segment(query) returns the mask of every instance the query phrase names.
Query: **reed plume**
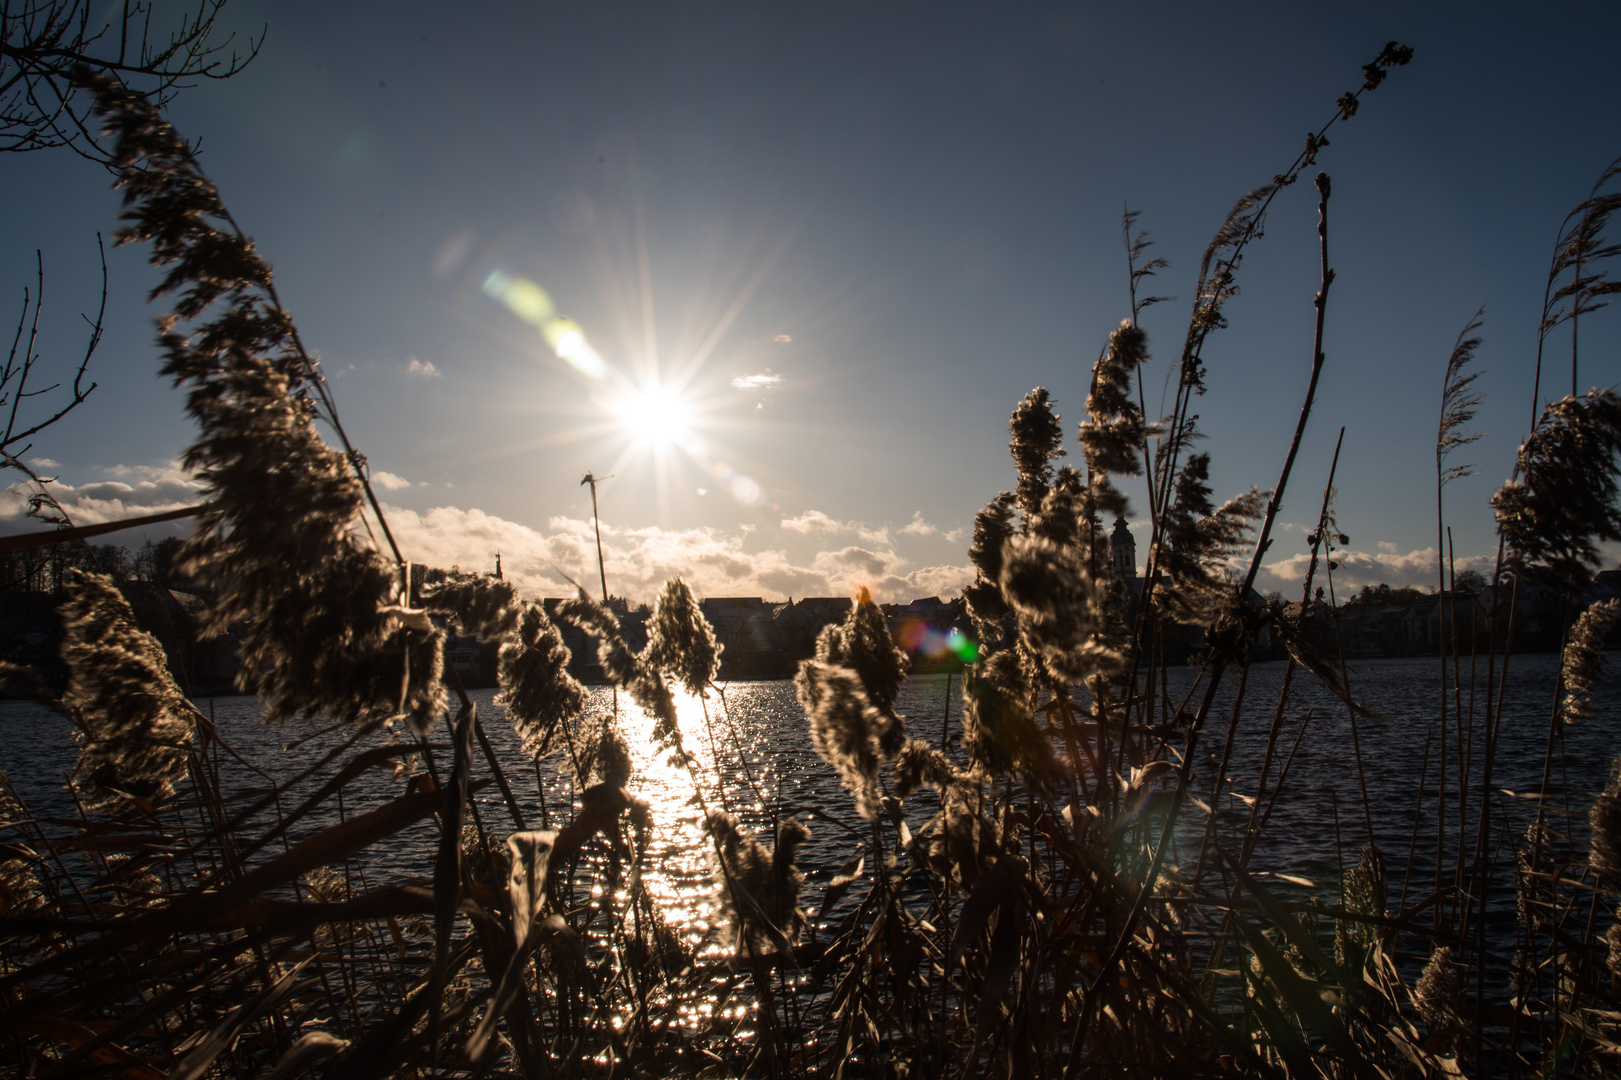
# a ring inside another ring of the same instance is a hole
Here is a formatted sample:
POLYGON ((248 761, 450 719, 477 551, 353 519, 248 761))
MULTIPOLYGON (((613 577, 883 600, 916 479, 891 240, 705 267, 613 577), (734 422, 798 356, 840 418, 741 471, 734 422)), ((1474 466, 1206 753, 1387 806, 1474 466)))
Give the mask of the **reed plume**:
POLYGON ((1415 986, 1414 999, 1415 1009, 1433 1031, 1459 1022, 1462 999, 1462 990, 1453 959, 1452 949, 1448 945, 1434 948, 1415 986))
POLYGON ((1621 756, 1612 763, 1608 780, 1604 789, 1595 797, 1588 814, 1590 829, 1589 843, 1590 847, 1589 866, 1601 882, 1613 890, 1621 885, 1621 756))
POLYGON ((1386 917, 1387 889, 1383 859, 1372 845, 1364 846, 1357 866, 1347 873, 1341 887, 1343 909, 1348 917, 1337 920, 1334 946, 1336 963, 1355 977, 1361 973, 1382 933, 1378 926, 1359 920, 1356 916, 1371 916, 1382 919, 1386 917))
POLYGON ((1002 650, 977 663, 964 678, 963 747, 973 768, 991 776, 1004 776, 1013 771, 1043 783, 1051 778, 1055 760, 1051 744, 1037 724, 1029 704, 1032 699, 1032 678, 1021 660, 1019 650, 1002 650))
POLYGON ((819 634, 815 646, 815 660, 821 664, 846 668, 855 672, 860 680, 867 700, 883 718, 878 734, 882 751, 887 756, 897 752, 905 738, 904 719, 895 713, 894 706, 910 662, 905 652, 895 644, 884 616, 864 585, 843 623, 827 625, 819 634))
POLYGON ((1621 453, 1621 399, 1611 390, 1595 390, 1580 397, 1567 397, 1548 404, 1537 426, 1517 452, 1516 477, 1504 484, 1492 498, 1498 530, 1509 550, 1506 565, 1513 571, 1570 583, 1585 582, 1601 561, 1596 541, 1621 541, 1621 505, 1617 505, 1617 453, 1621 453))
POLYGON ((906 798, 921 787, 926 787, 939 791, 955 785, 964 785, 971 782, 970 777, 956 768, 946 754, 921 740, 908 739, 894 759, 892 771, 897 797, 906 798))
POLYGON ((1046 675, 1059 685, 1082 682, 1102 670, 1110 669, 1119 661, 1119 654, 1098 638, 1103 625, 1103 586, 1075 546, 1061 546, 1043 538, 1018 536, 1008 541, 1005 549, 1000 589, 1019 616, 1019 641, 1032 657, 1038 658, 1046 675))
POLYGON ((785 819, 778 826, 773 849, 768 852, 752 832, 744 828, 733 814, 718 812, 709 814, 705 827, 715 841, 716 850, 724 865, 722 895, 726 909, 736 928, 741 949, 757 955, 775 951, 775 943, 758 923, 762 916, 779 935, 791 945, 797 943, 808 918, 798 905, 806 876, 795 864, 799 849, 810 837, 809 829, 795 819, 785 819))
POLYGON ((585 690, 568 672, 571 656, 558 631, 538 604, 524 603, 521 608, 513 637, 500 646, 499 659, 500 700, 527 753, 540 758, 555 748, 554 738, 559 731, 566 731, 569 720, 580 715, 588 698, 585 690))
POLYGON ((197 711, 171 677, 163 648, 156 638, 140 629, 126 600, 107 576, 73 570, 61 612, 64 630, 61 654, 71 676, 64 703, 77 722, 82 744, 74 773, 76 783, 99 809, 114 811, 127 796, 158 802, 169 796, 186 776, 197 711))
POLYGON ((658 671, 674 673, 691 696, 702 696, 719 670, 721 648, 691 589, 677 576, 667 581, 655 603, 649 626, 648 642, 643 654, 643 661, 658 671))
POLYGON ((576 782, 582 790, 597 784, 605 784, 615 788, 623 788, 629 783, 633 770, 629 747, 609 715, 602 714, 576 731, 576 736, 569 763, 574 772, 576 782))
POLYGON ((1163 597, 1170 617, 1198 625, 1212 625, 1231 600, 1233 589, 1231 581, 1232 560, 1249 548, 1255 524, 1263 515, 1268 494, 1255 488, 1216 507, 1211 500, 1212 490, 1208 483, 1210 455, 1203 453, 1190 455, 1178 475, 1169 509, 1161 518, 1160 539, 1152 562, 1164 572, 1170 584, 1163 597))
POLYGON ((432 592, 424 601, 425 608, 449 615, 459 628, 483 641, 500 641, 510 636, 516 629, 522 612, 515 588, 506 581, 483 577, 447 580, 432 592))
POLYGON ((1481 327, 1484 308, 1480 308, 1458 335, 1446 365, 1436 447, 1438 484, 1444 486, 1454 480, 1474 473, 1474 465, 1447 466, 1446 460, 1454 450, 1478 441, 1482 434, 1466 432, 1467 425, 1473 420, 1484 395, 1473 390, 1473 385, 1482 372, 1465 370, 1474 360, 1482 338, 1468 336, 1481 327))
MULTIPOLYGON (((43 913, 51 904, 51 898, 46 893, 37 855, 20 842, 31 816, 11 794, 9 777, 0 771, 0 835, 6 839, 0 846, 0 917, 20 918, 43 913)), ((0 978, 9 975, 19 966, 12 956, 12 949, 0 950, 0 978)))
POLYGON ((1052 459, 1064 455, 1061 419, 1053 410, 1050 396, 1045 388, 1037 387, 1030 391, 1015 409, 1010 419, 1010 449, 1018 471, 1018 482, 1015 493, 1017 504, 1025 519, 1023 530, 1027 532, 1031 521, 1039 511, 1052 477, 1052 459))
POLYGON ((1079 438, 1090 471, 1130 476, 1140 475, 1142 469, 1141 455, 1147 436, 1158 431, 1146 423, 1141 409, 1131 395, 1138 370, 1148 359, 1146 334, 1129 319, 1110 334, 1108 345, 1094 366, 1091 388, 1086 404, 1088 419, 1079 425, 1079 438))
POLYGON ((1597 712, 1589 695, 1602 677, 1604 665, 1603 651, 1606 639, 1621 613, 1621 600, 1613 598, 1592 604, 1578 619, 1563 652, 1561 674, 1566 694, 1563 704, 1564 717, 1569 723, 1596 718, 1597 712))
POLYGON ((1544 347, 1550 332, 1567 321, 1571 327, 1571 396, 1579 393, 1579 317, 1602 309, 1621 289, 1621 283, 1608 280, 1608 261, 1621 253, 1621 244, 1610 244, 1604 236, 1612 214, 1621 209, 1621 190, 1616 190, 1611 183, 1621 176, 1621 158, 1615 159, 1603 170, 1586 198, 1568 213, 1561 227, 1547 279, 1542 317, 1539 327, 1536 371, 1533 394, 1533 418, 1539 401, 1544 347))
POLYGON ((272 721, 320 713, 369 723, 402 713, 421 729, 442 706, 441 635, 425 621, 402 615, 403 583, 379 553, 360 541, 353 530, 365 500, 364 459, 348 445, 327 389, 273 288, 271 269, 234 221, 185 140, 148 100, 108 79, 87 77, 109 136, 116 138, 112 159, 126 207, 117 242, 150 244, 152 264, 165 272, 151 298, 177 293, 172 312, 159 321, 164 373, 188 389, 187 409, 201 430, 182 461, 204 483, 210 498, 184 551, 184 568, 215 597, 205 624, 213 634, 240 627, 241 688, 265 695, 272 721), (313 427, 317 415, 331 423, 345 443, 345 454, 326 445, 313 427), (222 303, 211 318, 182 334, 179 323, 194 322, 222 303))
POLYGON ((802 661, 795 682, 797 696, 807 716, 813 749, 822 759, 834 768, 845 788, 854 797, 857 813, 869 820, 877 819, 883 796, 878 779, 878 769, 882 753, 881 736, 889 730, 885 717, 869 702, 860 676, 853 670, 817 660, 802 661))
POLYGON ((1016 498, 1011 492, 1002 491, 975 515, 968 557, 976 572, 976 579, 962 590, 968 615, 974 626, 977 640, 993 649, 1003 641, 1002 622, 1010 611, 999 585, 1003 562, 1003 546, 1015 533, 1016 498))

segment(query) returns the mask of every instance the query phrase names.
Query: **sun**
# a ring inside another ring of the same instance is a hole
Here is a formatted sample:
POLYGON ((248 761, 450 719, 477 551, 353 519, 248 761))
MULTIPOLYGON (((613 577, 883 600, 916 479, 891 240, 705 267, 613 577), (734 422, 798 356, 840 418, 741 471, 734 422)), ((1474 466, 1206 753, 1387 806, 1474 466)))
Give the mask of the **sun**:
POLYGON ((637 443, 657 449, 684 442, 690 434, 693 422, 693 411, 689 402, 678 392, 668 387, 655 384, 629 390, 615 404, 613 410, 625 432, 637 443))

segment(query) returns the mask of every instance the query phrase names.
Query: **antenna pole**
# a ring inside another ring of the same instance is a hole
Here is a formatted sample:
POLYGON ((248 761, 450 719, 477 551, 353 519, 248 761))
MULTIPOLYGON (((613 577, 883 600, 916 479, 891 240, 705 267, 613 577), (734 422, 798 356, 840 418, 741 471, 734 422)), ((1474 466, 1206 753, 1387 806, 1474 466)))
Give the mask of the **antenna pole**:
POLYGON ((600 518, 598 510, 597 490, 596 486, 599 479, 604 480, 614 478, 612 473, 609 477, 597 478, 589 471, 581 481, 581 485, 590 485, 593 507, 593 521, 599 565, 599 576, 601 583, 603 603, 607 605, 610 598, 606 584, 604 563, 600 529, 600 518))

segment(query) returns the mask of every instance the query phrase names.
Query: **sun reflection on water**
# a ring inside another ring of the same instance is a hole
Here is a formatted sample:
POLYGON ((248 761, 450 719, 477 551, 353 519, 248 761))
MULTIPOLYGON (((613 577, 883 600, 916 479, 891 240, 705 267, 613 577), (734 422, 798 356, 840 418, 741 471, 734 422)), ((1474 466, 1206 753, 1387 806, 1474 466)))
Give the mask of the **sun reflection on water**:
POLYGON ((713 695, 707 701, 676 690, 674 696, 682 742, 692 759, 690 770, 671 749, 658 746, 653 739, 654 719, 622 695, 619 700, 618 728, 629 746, 633 769, 629 792, 649 805, 654 824, 644 860, 642 882, 666 921, 702 959, 714 959, 728 951, 730 942, 724 926, 712 847, 703 829, 705 811, 729 810, 754 825, 766 812, 751 784, 762 785, 769 776, 769 763, 764 758, 761 733, 742 730, 733 717, 740 697, 747 697, 751 688, 739 687, 732 690, 732 711, 713 695))

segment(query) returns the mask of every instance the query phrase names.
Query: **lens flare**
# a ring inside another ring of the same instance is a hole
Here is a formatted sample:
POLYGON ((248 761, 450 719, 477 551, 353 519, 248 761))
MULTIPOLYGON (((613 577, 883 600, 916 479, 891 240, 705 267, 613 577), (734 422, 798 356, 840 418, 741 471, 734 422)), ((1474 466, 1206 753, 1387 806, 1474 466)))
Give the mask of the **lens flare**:
POLYGON ((514 315, 538 328, 554 353, 582 374, 598 382, 608 377, 609 368, 590 344, 579 324, 568 318, 557 314, 551 297, 541 286, 525 278, 514 276, 497 269, 487 276, 480 288, 485 294, 503 303, 514 315))

